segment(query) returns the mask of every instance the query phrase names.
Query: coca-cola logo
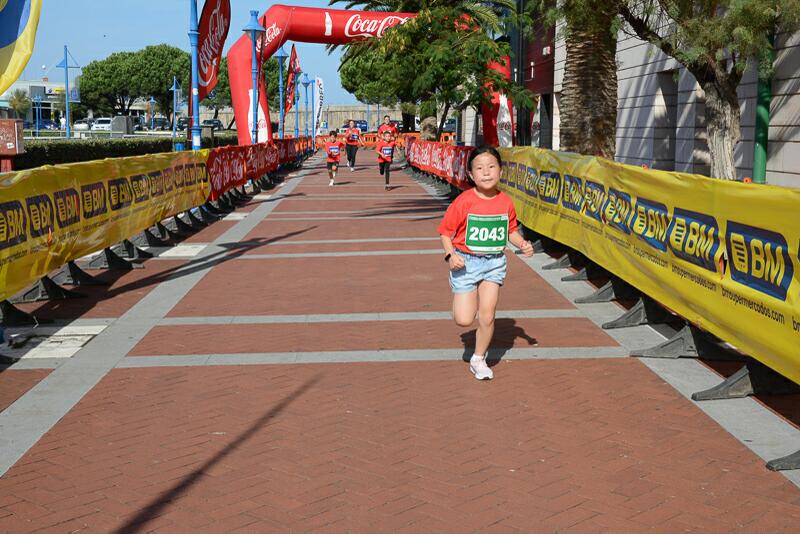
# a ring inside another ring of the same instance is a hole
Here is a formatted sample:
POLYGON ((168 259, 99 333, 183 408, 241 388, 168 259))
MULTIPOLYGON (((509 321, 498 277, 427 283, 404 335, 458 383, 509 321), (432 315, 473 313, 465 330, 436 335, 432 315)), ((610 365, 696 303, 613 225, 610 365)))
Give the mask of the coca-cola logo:
POLYGON ((270 27, 266 29, 265 38, 265 44, 269 44, 276 38, 281 34, 281 29, 278 27, 276 22, 274 22, 270 27))
POLYGON ((394 15, 390 15, 382 18, 363 18, 357 14, 350 17, 346 23, 345 28, 345 36, 350 37, 382 37, 385 31, 392 27, 403 24, 412 17, 402 17, 394 15))
POLYGON ((203 87, 207 87, 216 76, 219 60, 221 56, 230 24, 230 6, 228 1, 218 1, 206 20, 201 21, 201 41, 198 48, 198 60, 200 69, 199 84, 203 87))

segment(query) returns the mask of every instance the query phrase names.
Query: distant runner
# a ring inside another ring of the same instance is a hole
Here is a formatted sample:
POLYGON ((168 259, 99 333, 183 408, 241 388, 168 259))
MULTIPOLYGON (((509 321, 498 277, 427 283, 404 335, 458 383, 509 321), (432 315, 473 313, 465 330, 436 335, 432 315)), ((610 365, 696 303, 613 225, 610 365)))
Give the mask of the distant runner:
POLYGON ((329 176, 330 179, 329 186, 334 186, 335 179, 338 169, 340 158, 341 148, 345 145, 341 141, 337 140, 337 132, 332 130, 329 134, 329 139, 325 144, 325 148, 327 156, 326 163, 329 176))
POLYGON ((392 161, 396 144, 394 140, 391 136, 391 133, 388 129, 383 131, 382 138, 378 142, 376 146, 376 152, 378 155, 379 170, 381 175, 385 176, 385 189, 386 191, 390 190, 390 168, 392 161))
POLYGON ((356 156, 358 149, 358 145, 366 146, 361 138, 361 134, 360 129, 357 128, 354 120, 349 120, 349 126, 345 133, 347 158, 350 171, 353 172, 355 166, 356 156))
POLYGON ((383 133, 387 131, 390 132, 392 141, 396 139, 399 133, 397 127, 391 122, 389 114, 383 117, 383 124, 379 127, 377 132, 380 139, 383 139, 383 133))

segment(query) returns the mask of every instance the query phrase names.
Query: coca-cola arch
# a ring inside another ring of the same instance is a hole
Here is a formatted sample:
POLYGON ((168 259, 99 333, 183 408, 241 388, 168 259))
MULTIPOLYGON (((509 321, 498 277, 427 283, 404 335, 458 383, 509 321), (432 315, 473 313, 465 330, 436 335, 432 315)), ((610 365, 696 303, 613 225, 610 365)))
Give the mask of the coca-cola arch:
MULTIPOLYGON (((260 65, 267 60, 288 40, 325 44, 347 44, 357 40, 382 36, 387 29, 402 24, 415 17, 415 13, 357 11, 277 5, 273 5, 259 17, 259 21, 266 30, 263 40, 257 44, 256 51, 260 65)), ((251 144, 252 118, 252 45, 248 36, 244 35, 230 49, 227 56, 230 85, 239 145, 251 144)), ((272 139, 272 134, 265 86, 263 76, 259 76, 258 142, 263 142, 272 139)), ((487 133, 487 120, 484 112, 484 137, 489 144, 497 144, 496 131, 487 133)), ((496 123, 497 113, 494 112, 494 121, 488 121, 496 123)))

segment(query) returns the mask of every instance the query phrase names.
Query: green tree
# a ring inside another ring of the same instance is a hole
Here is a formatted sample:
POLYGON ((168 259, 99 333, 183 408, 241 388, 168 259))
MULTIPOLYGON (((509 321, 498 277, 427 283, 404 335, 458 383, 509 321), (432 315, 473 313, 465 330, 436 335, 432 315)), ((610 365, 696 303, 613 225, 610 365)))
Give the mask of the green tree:
POLYGON ((14 111, 18 119, 19 118, 24 118, 31 108, 32 104, 31 100, 26 92, 21 89, 15 89, 12 93, 9 99, 9 105, 14 111))
POLYGON ((128 114, 135 99, 141 95, 134 83, 137 68, 135 52, 116 52, 104 59, 91 62, 83 68, 81 76, 81 99, 85 106, 96 111, 112 113, 128 114))
POLYGON ((711 162, 711 176, 722 179, 735 179, 735 149, 741 138, 741 122, 740 105, 737 90, 749 61, 757 61, 760 75, 768 75, 773 67, 768 59, 771 46, 770 37, 780 33, 789 34, 797 29, 800 21, 800 2, 793 0, 630 0, 622 2, 621 13, 631 32, 680 62, 696 79, 705 94, 705 119, 711 162))
POLYGON ((493 41, 488 34, 500 32, 503 28, 503 15, 513 15, 516 3, 512 0, 498 0, 483 2, 436 0, 424 3, 411 0, 358 1, 345 0, 348 8, 359 6, 368 10, 418 12, 417 17, 400 26, 391 29, 380 39, 350 44, 342 60, 343 86, 361 88, 357 94, 362 101, 387 104, 422 102, 434 102, 442 111, 437 136, 440 132, 450 109, 462 110, 469 106, 477 106, 488 100, 492 88, 510 95, 520 105, 530 105, 530 93, 515 86, 495 72, 487 69, 487 64, 499 60, 510 52, 507 43, 493 41), (349 69, 347 63, 359 61, 358 68, 349 69))
POLYGON ((136 53, 134 61, 137 67, 135 74, 131 79, 131 83, 138 96, 146 98, 152 97, 157 101, 159 110, 163 110, 168 119, 171 119, 172 102, 173 96, 170 90, 174 75, 183 87, 190 87, 191 56, 186 52, 178 48, 164 44, 160 44, 147 47, 136 53))

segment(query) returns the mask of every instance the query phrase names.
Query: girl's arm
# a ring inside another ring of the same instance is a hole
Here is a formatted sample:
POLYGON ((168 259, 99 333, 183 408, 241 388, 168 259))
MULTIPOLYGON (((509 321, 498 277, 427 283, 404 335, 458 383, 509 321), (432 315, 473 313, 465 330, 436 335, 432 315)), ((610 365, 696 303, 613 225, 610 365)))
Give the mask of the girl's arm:
POLYGON ((515 230, 514 232, 509 235, 508 241, 521 250, 524 255, 529 257, 533 255, 533 247, 531 243, 523 238, 519 231, 515 230))
POLYGON ((450 270, 456 271, 464 268, 465 264, 463 257, 455 253, 455 248, 452 242, 452 238, 450 236, 440 235, 442 245, 446 255, 450 255, 448 262, 450 270))

